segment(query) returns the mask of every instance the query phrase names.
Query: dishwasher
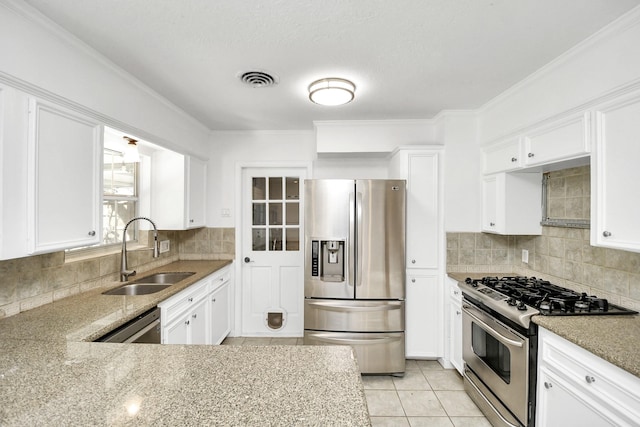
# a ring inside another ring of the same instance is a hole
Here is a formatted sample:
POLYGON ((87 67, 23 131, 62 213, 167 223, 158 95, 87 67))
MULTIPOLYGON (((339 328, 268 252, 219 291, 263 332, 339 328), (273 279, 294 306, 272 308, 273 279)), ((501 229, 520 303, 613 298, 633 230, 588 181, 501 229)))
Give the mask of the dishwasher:
POLYGON ((156 307, 131 320, 113 331, 94 341, 97 342, 122 343, 138 343, 161 344, 161 338, 160 308, 156 307))

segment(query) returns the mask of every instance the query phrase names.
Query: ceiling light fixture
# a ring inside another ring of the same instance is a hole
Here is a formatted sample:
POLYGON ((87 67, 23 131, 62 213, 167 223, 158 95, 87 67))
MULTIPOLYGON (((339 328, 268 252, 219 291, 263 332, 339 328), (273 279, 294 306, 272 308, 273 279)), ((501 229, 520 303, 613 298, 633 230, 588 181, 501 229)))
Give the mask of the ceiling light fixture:
POLYGON ((324 78, 311 83, 308 88, 309 94, 309 99, 314 103, 327 106, 333 106, 342 105, 350 102, 354 99, 355 89, 356 89, 355 84, 348 80, 339 78, 324 78))
POLYGON ((123 154, 123 159, 124 163, 136 163, 140 162, 140 157, 137 144, 137 140, 126 136, 122 138, 128 142, 124 149, 123 154))

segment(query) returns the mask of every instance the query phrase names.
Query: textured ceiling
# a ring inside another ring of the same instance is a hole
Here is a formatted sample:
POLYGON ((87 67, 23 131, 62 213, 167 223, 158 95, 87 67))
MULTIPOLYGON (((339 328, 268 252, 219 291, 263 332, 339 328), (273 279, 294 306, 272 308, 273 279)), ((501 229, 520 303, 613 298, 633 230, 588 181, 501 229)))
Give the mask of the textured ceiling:
POLYGON ((482 105, 637 5, 640 0, 254 0, 25 0, 41 12, 213 130, 286 129, 311 129, 313 120, 429 119, 443 109, 474 109, 482 105), (321 107, 308 101, 306 87, 315 79, 333 76, 351 79, 357 86, 355 102, 339 107, 321 107), (237 74, 254 69, 265 70, 279 77, 279 85, 265 88, 252 88, 240 82, 237 74))

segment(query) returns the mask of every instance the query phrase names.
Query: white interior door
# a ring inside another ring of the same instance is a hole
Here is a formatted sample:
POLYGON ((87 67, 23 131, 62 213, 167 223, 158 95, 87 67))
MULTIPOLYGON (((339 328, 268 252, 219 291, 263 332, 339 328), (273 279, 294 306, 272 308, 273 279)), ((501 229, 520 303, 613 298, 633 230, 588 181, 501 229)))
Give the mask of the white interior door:
POLYGON ((303 214, 302 185, 307 173, 306 168, 243 168, 242 173, 242 252, 240 260, 242 267, 242 336, 303 336, 304 269, 303 246, 303 214))

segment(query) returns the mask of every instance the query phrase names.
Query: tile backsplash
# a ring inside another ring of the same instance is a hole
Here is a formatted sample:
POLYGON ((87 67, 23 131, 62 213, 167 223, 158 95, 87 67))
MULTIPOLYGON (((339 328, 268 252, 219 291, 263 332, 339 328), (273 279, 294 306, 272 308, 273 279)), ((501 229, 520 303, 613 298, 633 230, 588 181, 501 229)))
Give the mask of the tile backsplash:
POLYGON ((447 272, 514 273, 520 275, 533 276, 545 279, 559 285, 592 295, 606 298, 611 302, 640 311, 640 253, 636 253, 612 249, 595 247, 590 245, 588 229, 553 227, 543 227, 542 236, 505 236, 482 233, 447 233, 447 272), (524 264, 521 260, 523 248, 528 251, 529 262, 524 264))
MULTIPOLYGON (((119 281, 120 259, 120 252, 101 256, 85 257, 74 260, 66 261, 64 251, 10 260, 0 261, 0 318, 10 316, 60 299, 72 295, 119 281)), ((233 259, 235 255, 235 228, 202 228, 193 230, 179 231, 159 231, 159 240, 169 239, 171 243, 169 252, 160 254, 160 258, 154 259, 150 250, 128 251, 128 265, 141 273, 178 260, 233 259)), ((140 232, 141 244, 148 239, 148 232, 140 232)))

